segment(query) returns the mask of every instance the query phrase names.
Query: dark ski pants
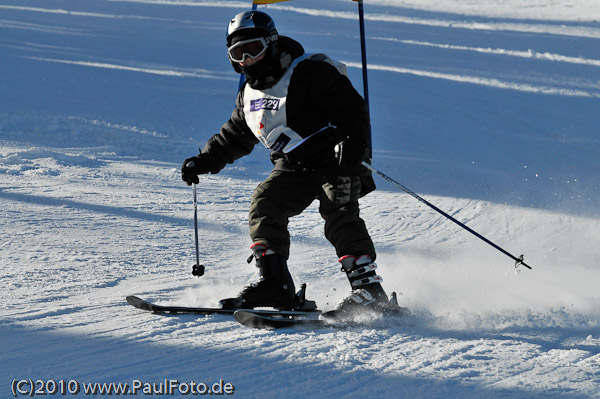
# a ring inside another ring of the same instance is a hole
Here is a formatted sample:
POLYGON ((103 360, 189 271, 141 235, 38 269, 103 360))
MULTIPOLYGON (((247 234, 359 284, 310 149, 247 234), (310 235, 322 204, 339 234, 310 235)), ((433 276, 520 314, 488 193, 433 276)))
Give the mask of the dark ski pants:
POLYGON ((359 176, 326 176, 310 174, 301 174, 289 171, 273 170, 267 179, 258 185, 253 194, 249 215, 250 235, 253 241, 262 243, 285 258, 289 258, 290 238, 288 227, 289 218, 300 214, 317 198, 320 202, 319 211, 325 222, 325 235, 335 248, 338 256, 368 254, 375 260, 375 249, 364 222, 360 217, 358 200, 361 189, 361 182, 359 176))

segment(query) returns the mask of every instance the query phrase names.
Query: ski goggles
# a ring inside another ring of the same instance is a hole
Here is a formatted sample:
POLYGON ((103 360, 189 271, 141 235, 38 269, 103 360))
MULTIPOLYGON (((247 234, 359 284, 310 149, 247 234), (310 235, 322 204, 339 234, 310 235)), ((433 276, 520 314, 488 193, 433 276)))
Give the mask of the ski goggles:
POLYGON ((239 62, 243 62, 246 57, 252 58, 256 58, 262 55, 267 50, 268 46, 267 40, 264 38, 254 38, 247 40, 241 41, 235 44, 228 48, 228 54, 231 61, 241 63, 239 62))

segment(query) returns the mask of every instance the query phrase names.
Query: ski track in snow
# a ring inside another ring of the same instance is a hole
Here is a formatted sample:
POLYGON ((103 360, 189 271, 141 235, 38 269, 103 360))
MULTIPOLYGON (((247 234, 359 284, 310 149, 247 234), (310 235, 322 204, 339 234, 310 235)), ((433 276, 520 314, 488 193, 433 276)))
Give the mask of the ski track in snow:
POLYGON ((588 59, 581 57, 569 57, 558 54, 552 54, 547 52, 543 53, 539 53, 531 49, 527 51, 518 51, 502 49, 484 48, 478 47, 458 46, 454 45, 425 42, 421 42, 412 40, 401 40, 394 38, 373 38, 371 39, 379 40, 390 41, 413 45, 435 47, 445 49, 464 51, 471 51, 489 54, 494 54, 550 61, 562 62, 585 65, 600 66, 600 60, 588 59))
MULTIPOLYGON (((266 152, 262 147, 218 175, 202 176, 199 188, 199 238, 206 275, 199 279, 190 275, 194 254, 191 189, 179 181, 179 162, 196 151, 230 114, 237 79, 224 56, 223 26, 233 13, 249 6, 244 2, 123 0, 111 1, 1 1, 0 29, 0 89, 0 241, 1 279, 0 364, 1 396, 8 396, 12 379, 61 379, 85 382, 161 382, 167 379, 213 383, 222 379, 234 385, 236 397, 453 398, 594 398, 600 390, 600 333, 598 175, 600 83, 598 79, 600 28, 593 22, 594 4, 579 0, 576 9, 590 12, 579 20, 549 1, 535 0, 535 9, 543 16, 534 21, 526 6, 477 2, 480 17, 447 13, 456 2, 424 2, 420 12, 411 1, 380 0, 366 6, 375 164, 441 208, 516 255, 523 253, 533 270, 515 269, 512 261, 404 193, 378 180, 380 189, 362 200, 362 213, 379 251, 377 260, 387 291, 397 291, 400 302, 414 312, 404 320, 376 320, 363 328, 263 331, 244 328, 227 316, 161 316, 137 311, 123 300, 130 293, 158 303, 197 306, 214 305, 255 278, 254 266, 244 263, 248 255, 247 213, 251 191, 270 170, 266 152)), ((324 51, 350 66, 350 77, 360 89, 355 4, 306 0, 269 7, 282 31, 300 39, 310 51, 324 51)), ((308 297, 331 310, 349 291, 334 253, 324 237, 316 203, 289 224, 293 243, 289 264, 296 283, 308 282, 308 297)))
MULTIPOLYGON (((539 86, 533 86, 527 84, 503 81, 498 79, 494 79, 471 76, 448 74, 419 70, 389 66, 369 64, 369 69, 374 70, 387 71, 405 74, 409 74, 437 79, 442 79, 459 82, 492 87, 496 88, 513 90, 525 92, 555 95, 582 97, 593 97, 600 98, 600 93, 593 93, 586 91, 561 88, 555 88, 539 86)), ((357 68, 362 68, 362 64, 349 61, 344 62, 348 67, 357 68)))
POLYGON ((230 76, 219 76, 218 72, 211 73, 207 71, 201 72, 187 72, 168 69, 143 68, 105 63, 81 61, 73 61, 56 59, 31 57, 31 59, 42 61, 84 66, 89 67, 137 72, 174 77, 199 78, 208 79, 219 79, 233 81, 238 81, 240 80, 230 76))

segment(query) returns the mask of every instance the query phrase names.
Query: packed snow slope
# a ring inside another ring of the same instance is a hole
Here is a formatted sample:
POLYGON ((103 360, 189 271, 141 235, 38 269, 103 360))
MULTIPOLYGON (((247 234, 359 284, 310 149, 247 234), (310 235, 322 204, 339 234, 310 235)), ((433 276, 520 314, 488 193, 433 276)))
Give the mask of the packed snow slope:
MULTIPOLYGON (((378 190, 362 200, 362 212, 378 249, 378 261, 386 290, 398 292, 401 303, 413 310, 413 317, 344 329, 259 331, 245 328, 226 316, 162 316, 138 311, 123 301, 131 293, 162 304, 212 306, 253 279, 254 267, 248 264, 247 210, 252 189, 270 172, 267 150, 259 148, 218 175, 203 176, 198 187, 201 259, 208 269, 201 279, 190 275, 194 258, 192 190, 179 180, 179 165, 209 138, 230 115, 239 78, 232 70, 225 53, 224 32, 230 17, 250 7, 250 1, 104 0, 0 0, 0 316, 0 397, 12 396, 13 380, 61 381, 157 384, 167 380, 231 383, 239 398, 406 398, 598 398, 600 390, 600 156, 600 7, 597 0, 550 1, 373 0, 365 2, 369 81, 375 166, 517 256, 523 254, 534 270, 516 269, 510 259, 381 179, 378 190)), ((357 3, 346 0, 295 0, 267 7, 282 33, 297 38, 309 52, 324 52, 348 65, 351 80, 362 93, 357 3)), ((315 204, 289 224, 293 241, 290 268, 297 283, 307 282, 309 295, 324 310, 333 308, 350 290, 331 247, 322 236, 322 223, 315 204)))

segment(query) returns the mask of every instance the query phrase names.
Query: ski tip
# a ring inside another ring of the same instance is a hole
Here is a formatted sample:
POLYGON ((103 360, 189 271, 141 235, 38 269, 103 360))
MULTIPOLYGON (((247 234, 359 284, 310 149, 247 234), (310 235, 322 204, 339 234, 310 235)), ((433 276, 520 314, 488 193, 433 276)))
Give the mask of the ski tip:
POLYGON ((310 317, 311 318, 305 318, 307 314, 293 312, 292 314, 284 311, 280 313, 274 312, 268 314, 250 310, 237 310, 234 314, 234 318, 240 323, 248 327, 259 329, 271 329, 292 328, 298 326, 320 326, 324 324, 323 320, 310 317))
POLYGON ((126 297, 126 301, 131 305, 139 309, 144 310, 149 310, 153 309, 151 304, 136 296, 130 295, 126 297))
POLYGON ((265 323, 264 319, 256 314, 248 311, 239 310, 235 311, 233 315, 236 321, 248 327, 260 329, 271 329, 276 328, 265 323))
POLYGON ((265 329, 269 330, 290 327, 295 325, 299 322, 285 317, 279 317, 252 312, 253 311, 237 310, 233 315, 238 322, 248 327, 259 329, 265 329))
POLYGON ((128 303, 134 306, 143 300, 141 300, 141 299, 136 296, 130 295, 129 295, 125 298, 128 303))

